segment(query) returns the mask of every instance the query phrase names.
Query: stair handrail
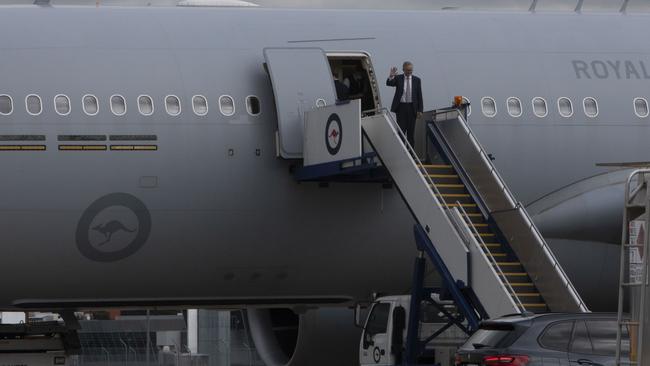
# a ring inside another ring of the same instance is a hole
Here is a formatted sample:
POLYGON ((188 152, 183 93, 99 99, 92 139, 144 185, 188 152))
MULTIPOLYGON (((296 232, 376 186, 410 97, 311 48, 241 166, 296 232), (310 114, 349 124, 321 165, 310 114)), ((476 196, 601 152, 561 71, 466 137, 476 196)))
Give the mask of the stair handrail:
POLYGON ((571 295, 578 305, 582 312, 589 312, 589 310, 585 303, 582 299, 578 292, 554 254, 544 239, 536 225, 535 226, 527 211, 522 207, 521 203, 517 203, 517 208, 524 218, 529 228, 533 233, 537 239, 537 244, 541 247, 553 264, 553 268, 559 273, 560 273, 564 283, 565 288, 567 288, 571 295))
POLYGON ((513 208, 517 207, 517 203, 512 193, 505 183, 505 180, 501 176, 494 165, 492 164, 492 160, 481 145, 473 132, 469 127, 467 122, 463 116, 460 110, 456 108, 458 115, 458 119, 462 127, 472 143, 472 144, 478 151, 485 163, 490 168, 490 172, 498 183, 501 190, 505 193, 506 197, 513 208))
POLYGON ((451 206, 445 201, 429 175, 422 172, 424 165, 413 148, 408 141, 407 137, 393 118, 388 109, 384 107, 380 109, 381 113, 387 116, 392 128, 394 129, 402 141, 412 159, 413 159, 421 175, 427 182, 430 192, 434 197, 439 206, 446 208, 444 211, 449 220, 451 220, 451 213, 450 215, 451 206))
POLYGON ((514 200, 514 196, 499 173, 496 169, 491 160, 468 125, 467 121, 463 117, 463 115, 459 108, 454 107, 438 112, 434 111, 434 123, 436 114, 447 113, 453 110, 457 113, 457 119, 469 138, 473 146, 478 150, 484 161, 490 168, 490 172, 494 176, 498 183, 502 192, 504 192, 509 202, 513 205, 513 209, 518 210, 524 218, 528 227, 536 238, 537 244, 541 247, 543 251, 551 261, 554 269, 563 279, 563 284, 569 291, 571 296, 578 305, 582 312, 588 312, 589 310, 572 283, 560 264, 556 257, 533 222, 528 213, 523 207, 521 203, 514 200))
POLYGON ((502 283, 510 293, 516 304, 523 313, 526 310, 521 300, 508 280, 503 271, 496 260, 492 254, 478 231, 475 226, 471 224, 471 220, 465 209, 461 205, 460 207, 460 202, 456 201, 459 204, 458 209, 464 218, 468 220, 466 224, 474 234, 476 237, 476 244, 479 246, 479 250, 484 253, 493 266, 492 266, 495 271, 501 276, 502 283), (483 252, 483 247, 485 247, 487 253, 483 252))

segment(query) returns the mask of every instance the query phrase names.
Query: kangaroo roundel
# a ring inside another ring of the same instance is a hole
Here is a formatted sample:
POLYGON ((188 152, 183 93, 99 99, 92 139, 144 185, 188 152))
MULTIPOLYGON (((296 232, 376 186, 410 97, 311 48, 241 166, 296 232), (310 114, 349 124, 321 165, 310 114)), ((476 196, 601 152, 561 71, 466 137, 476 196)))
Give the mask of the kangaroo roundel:
POLYGON ((328 119, 325 130, 325 137, 326 147, 328 151, 331 155, 336 155, 339 151, 341 147, 342 141, 342 125, 340 117, 336 113, 332 113, 328 119))
POLYGON ((110 262, 119 260, 129 257, 140 249, 148 239, 151 228, 151 216, 144 203, 134 196, 126 193, 114 193, 102 197, 93 202, 84 212, 78 224, 76 234, 76 240, 78 248, 83 255, 92 260, 102 262, 110 262))

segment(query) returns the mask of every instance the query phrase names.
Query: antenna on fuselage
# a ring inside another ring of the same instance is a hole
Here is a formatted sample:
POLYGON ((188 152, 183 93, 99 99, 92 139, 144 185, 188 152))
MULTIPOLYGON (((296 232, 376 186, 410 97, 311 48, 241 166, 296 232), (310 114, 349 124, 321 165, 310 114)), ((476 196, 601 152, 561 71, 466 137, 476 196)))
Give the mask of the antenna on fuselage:
POLYGON ((622 5, 619 11, 621 13, 625 14, 627 13, 627 9, 629 2, 629 0, 624 0, 622 5))

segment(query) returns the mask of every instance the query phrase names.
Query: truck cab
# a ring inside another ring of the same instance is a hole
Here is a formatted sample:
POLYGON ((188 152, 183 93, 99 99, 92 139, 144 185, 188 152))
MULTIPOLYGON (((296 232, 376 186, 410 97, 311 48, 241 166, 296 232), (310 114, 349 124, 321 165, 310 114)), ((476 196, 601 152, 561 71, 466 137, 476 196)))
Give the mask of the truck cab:
POLYGON ((368 313, 361 337, 359 358, 361 366, 378 365, 391 365, 400 364, 403 351, 403 346, 406 335, 406 322, 410 296, 391 296, 379 298, 372 304, 368 313))
MULTIPOLYGON (((359 347, 359 362, 361 366, 380 365, 401 365, 405 356, 407 333, 411 295, 379 297, 371 304, 364 324, 359 347)), ((422 301, 418 326, 418 338, 424 348, 417 363, 423 365, 427 364, 445 366, 453 366, 455 350, 467 340, 467 334, 454 325, 449 326, 449 320, 445 318, 442 308, 449 314, 455 314, 456 311, 452 301, 440 301, 435 293, 432 301, 422 301), (430 339, 435 333, 439 333, 430 339)))

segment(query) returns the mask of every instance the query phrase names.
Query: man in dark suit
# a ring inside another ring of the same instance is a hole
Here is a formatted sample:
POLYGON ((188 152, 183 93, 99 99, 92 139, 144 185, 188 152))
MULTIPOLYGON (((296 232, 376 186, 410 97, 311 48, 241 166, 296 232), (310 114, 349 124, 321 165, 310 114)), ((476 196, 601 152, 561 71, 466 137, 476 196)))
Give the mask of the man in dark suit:
POLYGON ((413 64, 407 61, 403 63, 403 74, 397 75, 397 67, 392 67, 390 71, 390 75, 386 83, 387 86, 396 87, 396 90, 391 107, 391 111, 395 113, 397 117, 397 123, 406 135, 410 145, 414 147, 414 140, 415 122, 417 118, 421 117, 423 110, 423 102, 421 88, 421 82, 419 78, 413 75, 413 64))

